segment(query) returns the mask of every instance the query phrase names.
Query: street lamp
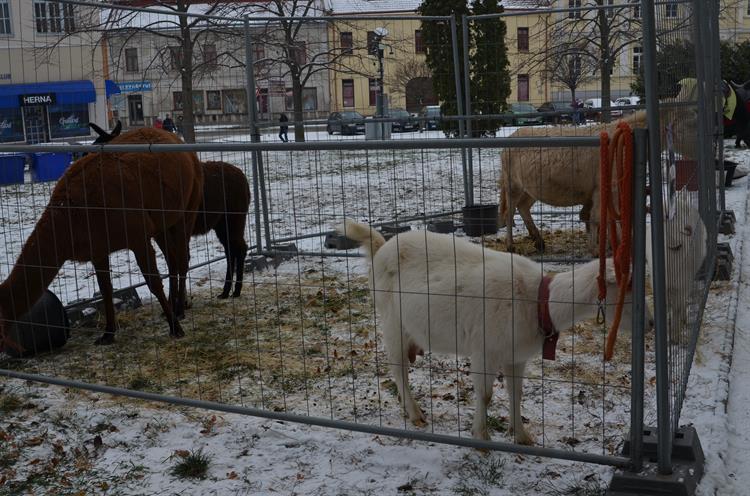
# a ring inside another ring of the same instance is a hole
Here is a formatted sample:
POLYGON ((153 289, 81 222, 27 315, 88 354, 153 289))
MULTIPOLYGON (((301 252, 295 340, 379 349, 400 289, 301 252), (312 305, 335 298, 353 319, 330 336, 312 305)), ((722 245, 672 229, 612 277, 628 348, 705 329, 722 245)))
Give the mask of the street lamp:
MULTIPOLYGON (((375 38, 375 42, 377 45, 377 53, 379 68, 378 91, 376 98, 376 116, 381 119, 385 118, 384 113, 384 67, 383 62, 384 54, 384 50, 387 45, 383 44, 383 40, 388 34, 388 30, 383 27, 379 27, 374 30, 375 38)), ((380 139, 385 139, 385 123, 381 120, 380 125, 380 139)))

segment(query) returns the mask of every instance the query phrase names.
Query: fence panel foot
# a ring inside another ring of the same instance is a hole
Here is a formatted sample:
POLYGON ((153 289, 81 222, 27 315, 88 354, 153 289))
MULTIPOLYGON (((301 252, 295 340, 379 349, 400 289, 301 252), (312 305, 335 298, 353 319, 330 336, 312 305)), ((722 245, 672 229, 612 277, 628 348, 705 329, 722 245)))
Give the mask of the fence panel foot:
MULTIPOLYGON (((641 472, 636 473, 621 469, 616 470, 606 496, 658 495, 689 496, 694 495, 698 484, 703 475, 705 459, 697 432, 693 427, 682 427, 674 434, 672 452, 673 472, 669 475, 662 475, 658 473, 656 460, 657 448, 657 433, 656 428, 647 428, 643 431, 643 453, 644 463, 641 472)), ((623 454, 628 455, 630 443, 626 442, 623 454)))
POLYGON ((732 272, 734 257, 729 243, 717 243, 717 253, 713 278, 713 280, 730 280, 732 272))

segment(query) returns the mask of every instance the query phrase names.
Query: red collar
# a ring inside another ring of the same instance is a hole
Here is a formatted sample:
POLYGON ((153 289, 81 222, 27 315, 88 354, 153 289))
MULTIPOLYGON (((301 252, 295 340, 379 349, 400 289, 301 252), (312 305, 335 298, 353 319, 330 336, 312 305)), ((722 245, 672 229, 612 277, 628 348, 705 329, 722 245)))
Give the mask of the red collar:
POLYGON ((543 352, 543 359, 551 360, 555 360, 556 345, 559 337, 559 332, 555 327, 552 321, 549 310, 550 284, 552 277, 545 275, 540 282, 538 290, 538 320, 539 328, 542 332, 544 337, 543 352))

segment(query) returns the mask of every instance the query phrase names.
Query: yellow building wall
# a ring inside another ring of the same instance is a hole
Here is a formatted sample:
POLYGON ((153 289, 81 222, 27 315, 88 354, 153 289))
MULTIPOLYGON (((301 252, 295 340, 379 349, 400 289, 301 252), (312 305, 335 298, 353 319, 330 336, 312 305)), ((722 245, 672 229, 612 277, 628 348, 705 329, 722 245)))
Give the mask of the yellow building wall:
MULTIPOLYGON (((424 64, 425 54, 416 53, 415 40, 415 31, 421 29, 421 22, 414 20, 385 21, 377 19, 358 21, 342 21, 329 26, 329 39, 335 48, 340 48, 340 32, 351 32, 353 37, 353 55, 340 57, 340 62, 330 70, 331 111, 355 110, 366 116, 375 114, 376 110, 374 103, 370 106, 369 91, 369 78, 377 79, 379 72, 378 57, 367 53, 367 32, 380 27, 387 29, 388 34, 383 40, 385 47, 383 60, 384 76, 384 91, 390 98, 390 108, 405 108, 406 102, 404 89, 399 90, 400 86, 393 81, 398 73, 404 73, 404 68, 416 64, 424 64), (343 81, 351 79, 354 83, 354 107, 343 107, 343 81)), ((413 15, 413 13, 402 13, 402 15, 413 15)))

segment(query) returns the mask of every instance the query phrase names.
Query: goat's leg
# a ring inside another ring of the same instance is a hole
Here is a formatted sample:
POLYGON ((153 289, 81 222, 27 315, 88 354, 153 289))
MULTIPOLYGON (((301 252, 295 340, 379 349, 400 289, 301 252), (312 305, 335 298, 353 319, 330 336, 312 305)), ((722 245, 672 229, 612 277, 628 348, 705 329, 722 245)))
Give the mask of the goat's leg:
POLYGON ((99 260, 92 261, 95 269, 97 280, 101 294, 105 312, 106 322, 105 332, 95 341, 94 345, 106 345, 114 343, 116 330, 116 322, 113 299, 113 288, 111 280, 109 256, 108 255, 99 260))
POLYGON ((171 306, 165 295, 160 274, 158 272, 155 253, 153 247, 147 239, 143 245, 133 250, 137 262, 147 284, 150 290, 158 300, 161 306, 170 328, 170 337, 184 337, 184 332, 174 314, 171 306))
POLYGON ((487 426, 487 411, 492 399, 494 380, 498 371, 498 367, 494 365, 490 366, 484 358, 487 352, 483 349, 472 354, 471 361, 471 372, 474 386, 475 398, 475 411, 472 428, 472 434, 475 438, 483 440, 490 440, 491 438, 487 426))
POLYGON ((545 244, 542 236, 534 222, 531 213, 531 208, 535 202, 534 198, 527 194, 524 194, 517 205, 518 210, 530 235, 534 241, 535 248, 540 252, 544 252, 545 248, 545 244))
POLYGON ((408 378, 409 361, 408 357, 410 344, 408 337, 399 333, 400 327, 397 323, 395 326, 390 326, 384 331, 385 343, 391 375, 396 383, 402 409, 406 414, 411 422, 417 426, 422 426, 426 425, 426 417, 413 398, 410 388, 408 378))
POLYGON ((522 422, 521 407, 523 387, 523 377, 525 369, 525 363, 518 363, 514 364, 508 364, 503 366, 503 371, 505 383, 509 399, 510 423, 511 427, 510 431, 514 434, 515 441, 520 444, 530 445, 534 443, 534 439, 525 429, 522 422))

